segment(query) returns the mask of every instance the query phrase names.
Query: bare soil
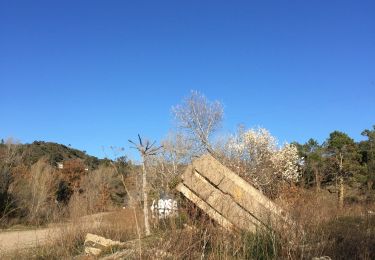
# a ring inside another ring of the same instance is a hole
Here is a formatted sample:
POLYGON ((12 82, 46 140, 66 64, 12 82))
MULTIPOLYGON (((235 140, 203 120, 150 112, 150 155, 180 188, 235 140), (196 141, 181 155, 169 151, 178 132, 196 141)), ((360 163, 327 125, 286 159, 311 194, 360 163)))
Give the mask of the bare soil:
POLYGON ((104 212, 82 217, 72 222, 50 224, 47 228, 43 228, 28 230, 15 230, 11 229, 5 230, 0 230, 0 253, 8 253, 12 251, 41 246, 45 245, 59 238, 63 234, 64 230, 68 229, 77 225, 81 227, 86 227, 93 229, 106 225, 110 225, 114 222, 124 220, 124 224, 120 226, 132 230, 135 228, 134 219, 134 214, 133 210, 127 209, 121 209, 121 210, 110 212, 104 212))

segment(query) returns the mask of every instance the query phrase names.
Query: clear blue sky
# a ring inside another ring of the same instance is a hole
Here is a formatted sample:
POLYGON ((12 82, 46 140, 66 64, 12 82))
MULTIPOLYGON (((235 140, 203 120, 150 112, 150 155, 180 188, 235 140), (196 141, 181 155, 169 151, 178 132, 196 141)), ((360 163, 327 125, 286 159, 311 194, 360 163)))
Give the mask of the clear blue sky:
MULTIPOLYGON (((136 137, 137 133, 159 141, 172 126, 171 106, 179 103, 192 89, 199 90, 209 98, 221 100, 225 107, 224 129, 233 130, 239 122, 250 126, 259 125, 267 128, 282 141, 305 141, 312 136, 322 142, 332 130, 342 130, 359 141, 361 131, 375 124, 375 1, 306 1, 77 1, 34 1, 0 0, 0 137, 14 137, 24 142, 43 140, 68 144, 100 157, 104 156, 101 147, 113 145, 129 147, 127 139, 136 137)), ((127 149, 127 153, 135 155, 127 149)))

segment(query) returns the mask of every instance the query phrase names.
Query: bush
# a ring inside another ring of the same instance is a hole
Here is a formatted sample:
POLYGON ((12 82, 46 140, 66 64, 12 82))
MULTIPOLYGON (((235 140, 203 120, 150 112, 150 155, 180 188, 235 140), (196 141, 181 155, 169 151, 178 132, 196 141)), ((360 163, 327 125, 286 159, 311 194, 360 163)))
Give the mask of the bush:
POLYGON ((375 216, 354 217, 348 216, 344 216, 324 224, 324 230, 330 234, 328 238, 331 242, 326 250, 326 254, 330 256, 334 259, 375 259, 375 216))
POLYGON ((19 215, 23 215, 26 214, 26 220, 32 224, 42 224, 54 217, 55 202, 56 184, 55 169, 51 166, 43 159, 41 159, 31 166, 30 170, 22 172, 16 171, 14 175, 14 181, 10 189, 19 210, 19 215))

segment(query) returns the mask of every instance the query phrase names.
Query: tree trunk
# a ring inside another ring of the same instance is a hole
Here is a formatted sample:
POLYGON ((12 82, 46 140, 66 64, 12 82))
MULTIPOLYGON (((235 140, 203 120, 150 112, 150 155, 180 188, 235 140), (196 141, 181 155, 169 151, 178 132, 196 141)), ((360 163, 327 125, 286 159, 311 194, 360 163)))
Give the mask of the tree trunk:
POLYGON ((339 204, 339 208, 342 209, 344 205, 344 180, 342 176, 340 176, 339 179, 339 184, 338 182, 339 186, 338 195, 339 204))
POLYGON ((371 191, 373 186, 373 181, 372 180, 368 180, 367 183, 368 190, 371 191))
POLYGON ((321 189, 321 181, 320 174, 318 170, 319 169, 314 169, 315 176, 316 186, 316 190, 318 193, 321 189))
POLYGON ((150 229, 148 211, 148 202, 147 185, 146 170, 145 163, 145 159, 143 155, 142 158, 142 167, 143 171, 142 178, 142 183, 143 201, 143 208, 145 227, 145 235, 148 236, 151 234, 150 229))
MULTIPOLYGON (((372 153, 370 157, 370 160, 367 165, 368 175, 367 183, 368 191, 371 192, 374 184, 375 176, 375 155, 372 153)), ((373 150, 372 147, 371 150, 373 150)))
POLYGON ((339 188, 338 192, 339 208, 342 209, 344 205, 344 185, 343 168, 343 156, 340 152, 339 157, 340 157, 339 164, 339 173, 338 182, 339 188))
POLYGON ((173 176, 175 176, 177 171, 175 160, 173 158, 172 162, 173 168, 173 176))

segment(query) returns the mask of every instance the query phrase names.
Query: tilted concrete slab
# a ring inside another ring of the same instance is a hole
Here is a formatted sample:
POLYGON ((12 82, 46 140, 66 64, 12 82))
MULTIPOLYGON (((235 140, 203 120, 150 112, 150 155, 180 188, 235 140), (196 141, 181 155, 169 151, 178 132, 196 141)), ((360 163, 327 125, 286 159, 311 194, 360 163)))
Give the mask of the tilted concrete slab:
POLYGON ((211 206, 201 199, 182 183, 178 184, 177 189, 193 202, 196 205, 203 210, 206 214, 225 228, 229 229, 233 229, 233 224, 211 207, 211 206))
POLYGON ((232 226, 253 232, 258 228, 265 227, 273 229, 278 226, 293 225, 292 221, 288 217, 282 209, 247 182, 223 165, 211 155, 207 154, 194 161, 186 170, 182 176, 183 182, 177 186, 178 190, 210 216, 221 224, 225 223, 225 227, 232 226))

